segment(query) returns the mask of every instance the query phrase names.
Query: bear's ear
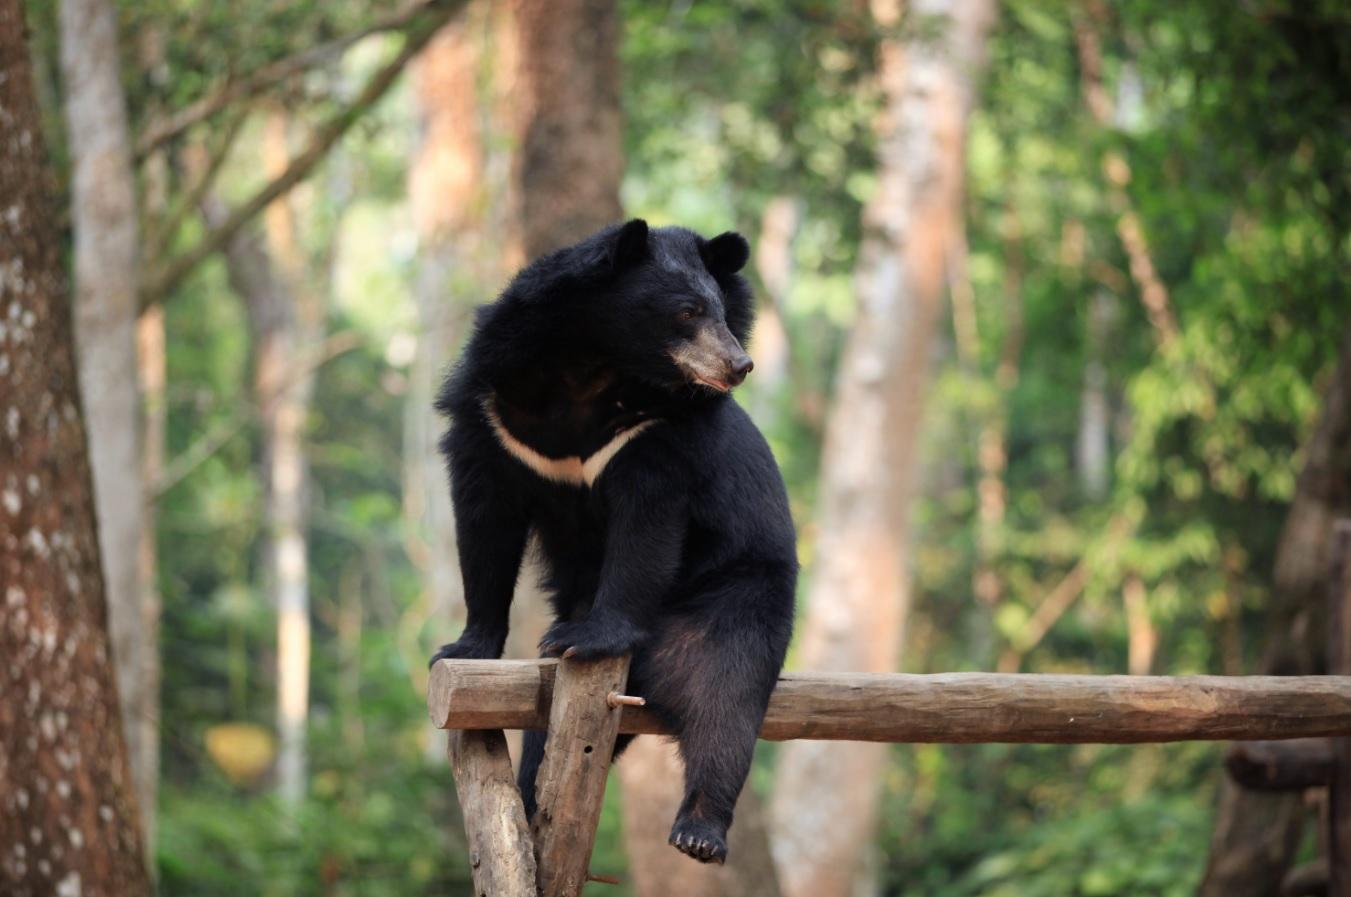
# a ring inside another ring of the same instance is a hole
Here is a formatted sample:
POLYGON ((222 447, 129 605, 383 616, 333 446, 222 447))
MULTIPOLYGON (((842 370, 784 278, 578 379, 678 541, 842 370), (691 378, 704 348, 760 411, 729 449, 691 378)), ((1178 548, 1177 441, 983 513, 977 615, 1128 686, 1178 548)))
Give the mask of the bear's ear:
POLYGON ((708 271, 716 276, 735 274, 743 268, 749 257, 750 249, 747 240, 738 233, 729 231, 712 238, 701 247, 701 254, 708 271))
POLYGON ((610 247, 609 258, 612 269, 618 272, 644 259, 648 252, 649 227, 644 219, 632 219, 624 224, 617 232, 610 247))

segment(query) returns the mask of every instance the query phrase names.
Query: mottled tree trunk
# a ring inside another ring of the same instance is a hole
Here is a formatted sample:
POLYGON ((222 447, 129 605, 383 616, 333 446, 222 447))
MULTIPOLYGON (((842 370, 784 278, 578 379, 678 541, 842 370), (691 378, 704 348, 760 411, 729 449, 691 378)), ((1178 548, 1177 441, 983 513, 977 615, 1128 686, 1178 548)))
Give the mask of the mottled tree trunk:
POLYGON ((95 522, 91 475, 86 450, 53 183, 34 94, 19 0, 0 0, 0 175, 0 429, 0 656, 5 658, 0 688, 0 892, 10 897, 139 897, 150 892, 114 677, 95 522))
MULTIPOLYGON (((797 660, 803 669, 883 671, 896 669, 908 603, 907 547, 909 514, 923 401, 945 279, 945 259, 961 226, 966 118, 994 9, 989 0, 922 0, 907 9, 927 27, 900 28, 898 3, 875 0, 872 10, 884 32, 879 77, 885 103, 879 126, 878 187, 865 212, 865 231, 856 278, 858 316, 847 343, 827 427, 821 475, 821 534, 797 660)), ((845 897, 850 891, 873 832, 888 749, 878 744, 832 744, 804 741, 787 744, 781 754, 771 813, 774 851, 785 893, 793 897, 845 897)))
POLYGON ((157 617, 147 618, 143 547, 145 529, 136 336, 139 280, 139 248, 135 191, 125 99, 121 86, 115 8, 109 0, 62 0, 60 8, 63 103, 72 161, 71 212, 74 234, 73 277, 81 386, 85 404, 114 662, 127 742, 140 803, 150 809, 155 800, 157 730, 151 723, 157 716, 157 617))
MULTIPOLYGON (((1344 337, 1337 369, 1325 395, 1321 416, 1306 445, 1305 460, 1278 547, 1266 631, 1270 633, 1260 671, 1265 674, 1310 674, 1324 671, 1327 585, 1333 520, 1351 513, 1351 329, 1344 337)), ((1294 860, 1307 814, 1301 796, 1245 791, 1224 778, 1206 873, 1198 891, 1202 897, 1266 897, 1279 891, 1280 883, 1294 860)))

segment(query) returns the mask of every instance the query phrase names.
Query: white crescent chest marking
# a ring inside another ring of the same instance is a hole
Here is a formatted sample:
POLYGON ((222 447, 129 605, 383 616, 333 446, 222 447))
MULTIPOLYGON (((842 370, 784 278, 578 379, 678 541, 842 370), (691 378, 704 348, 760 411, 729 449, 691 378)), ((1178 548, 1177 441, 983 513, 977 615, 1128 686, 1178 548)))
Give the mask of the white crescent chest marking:
POLYGON ((568 485, 593 487, 607 465, 628 443, 654 424, 657 420, 647 420, 618 433, 602 447, 584 459, 578 456, 559 458, 549 458, 522 442, 509 432, 497 414, 490 399, 485 399, 483 405, 485 413, 497 439, 505 450, 543 478, 568 485))

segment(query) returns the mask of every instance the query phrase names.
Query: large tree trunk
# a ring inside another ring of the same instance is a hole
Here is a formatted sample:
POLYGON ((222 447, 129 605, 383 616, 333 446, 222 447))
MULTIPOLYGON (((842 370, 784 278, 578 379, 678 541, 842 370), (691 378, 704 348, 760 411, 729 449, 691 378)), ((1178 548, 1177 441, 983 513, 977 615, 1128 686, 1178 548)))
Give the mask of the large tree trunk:
POLYGON ((20 897, 79 894, 89 897, 138 897, 150 891, 112 667, 89 466, 86 449, 52 179, 34 92, 19 0, 0 0, 0 113, 6 138, 0 140, 0 195, 7 210, 0 217, 0 533, 0 655, 6 662, 0 681, 0 881, 0 893, 20 897))
POLYGON ((157 718, 157 642, 144 610, 147 584, 142 571, 144 522, 136 334, 139 280, 139 253, 135 191, 125 100, 121 86, 115 8, 108 0, 61 0, 60 13, 64 110, 73 167, 71 217, 74 228, 74 287, 81 386, 85 401, 113 655, 127 743, 141 805, 151 809, 155 801, 157 728, 147 722, 157 718))
POLYGON ((675 743, 667 739, 649 736, 636 739, 616 764, 623 802, 623 833, 634 892, 642 897, 777 897, 781 894, 765 825, 765 814, 760 800, 748 783, 738 801, 734 824, 729 834, 729 855, 726 865, 699 864, 667 845, 666 839, 683 796, 682 766, 675 743))
POLYGON ((516 0, 518 121, 519 153, 515 162, 521 243, 527 260, 575 241, 622 216, 619 187, 623 172, 618 48, 619 24, 615 0, 516 0))
MULTIPOLYGON (((963 221, 962 202, 966 118, 994 9, 990 0, 921 0, 908 12, 942 30, 936 38, 931 27, 900 30, 898 3, 875 0, 872 11, 884 31, 879 76, 885 103, 880 122, 878 191, 867 207, 857 278, 858 316, 847 343, 827 428, 821 475, 821 536, 797 659, 803 669, 889 671, 897 666, 908 601, 907 549, 909 513, 924 395, 945 280, 945 258, 963 221)), ((887 753, 885 745, 802 742, 786 744, 781 754, 771 813, 774 849, 784 890, 791 897, 843 897, 849 893, 874 830, 887 753)))
MULTIPOLYGON (((586 236, 622 216, 619 189, 623 171, 618 53, 619 23, 615 0, 515 0, 511 8, 512 57, 515 61, 515 128, 518 150, 512 161, 512 199, 516 212, 513 223, 520 260, 527 261, 586 236)), ((533 657, 547 624, 547 605, 538 586, 538 572, 528 553, 513 604, 507 656, 533 657)))
MULTIPOLYGON (((1278 547, 1266 631, 1271 633, 1260 671, 1265 674, 1309 674, 1323 671, 1327 573, 1333 520, 1351 513, 1351 332, 1347 330, 1336 371, 1325 395, 1321 416, 1306 445, 1305 460, 1278 547)), ((1239 788, 1224 778, 1206 873, 1198 891, 1202 897, 1265 897, 1277 891, 1296 854, 1307 814, 1301 796, 1247 791, 1239 788)))

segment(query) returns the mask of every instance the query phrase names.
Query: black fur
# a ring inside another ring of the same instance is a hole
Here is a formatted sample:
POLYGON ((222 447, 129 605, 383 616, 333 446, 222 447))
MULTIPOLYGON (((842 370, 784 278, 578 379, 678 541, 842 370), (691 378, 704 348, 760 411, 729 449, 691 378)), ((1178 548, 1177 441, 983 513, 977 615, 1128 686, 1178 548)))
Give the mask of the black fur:
MULTIPOLYGON (((650 230, 643 221, 633 221, 541 258, 519 273, 496 302, 479 309, 474 333, 437 406, 453 420, 441 444, 449 463, 468 613, 466 631, 435 657, 493 658, 501 655, 508 628, 508 609, 529 532, 538 536, 556 620, 540 645, 545 654, 588 658, 632 652, 629 691, 643 696, 675 731, 686 766, 686 794, 673 827, 670 843, 699 860, 722 862, 735 801, 746 778, 758 730, 790 640, 797 569, 794 534, 783 482, 767 445, 745 412, 725 394, 750 365, 742 350, 754 315, 750 290, 738 273, 749 253, 744 237, 727 233, 708 241, 681 227, 650 230), (496 426, 547 459, 589 458, 618 434, 647 423, 643 431, 618 451, 591 484, 553 482, 505 449, 496 426), (671 353, 702 345, 693 369, 671 353)), ((529 733, 519 776, 528 814, 534 812, 534 781, 543 747, 544 733, 529 733)))

